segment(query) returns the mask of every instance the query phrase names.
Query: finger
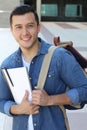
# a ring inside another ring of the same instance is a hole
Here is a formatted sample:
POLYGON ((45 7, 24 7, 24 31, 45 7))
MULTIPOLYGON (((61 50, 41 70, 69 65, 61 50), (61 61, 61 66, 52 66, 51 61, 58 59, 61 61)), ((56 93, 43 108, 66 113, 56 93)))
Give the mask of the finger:
POLYGON ((32 109, 34 110, 34 114, 40 113, 39 112, 39 110, 40 106, 36 106, 32 109))
POLYGON ((35 90, 39 90, 39 89, 36 85, 34 88, 35 90))
POLYGON ((26 89, 25 94, 23 98, 22 101, 28 100, 28 91, 26 89))
POLYGON ((40 113, 39 112, 39 110, 37 110, 33 113, 36 114, 40 113))
POLYGON ((36 110, 37 110, 41 107, 38 105, 34 105, 33 109, 36 110))

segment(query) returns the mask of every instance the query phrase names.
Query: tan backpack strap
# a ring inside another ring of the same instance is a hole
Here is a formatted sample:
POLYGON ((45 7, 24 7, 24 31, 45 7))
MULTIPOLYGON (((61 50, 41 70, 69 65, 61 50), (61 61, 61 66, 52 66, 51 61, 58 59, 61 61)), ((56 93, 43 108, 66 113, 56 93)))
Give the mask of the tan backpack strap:
MULTIPOLYGON (((43 61, 41 70, 39 76, 38 83, 36 87, 38 89, 43 89, 46 79, 49 67, 53 53, 58 46, 56 47, 55 46, 51 46, 48 51, 48 52, 45 56, 43 61)), ((63 106, 59 106, 63 113, 64 117, 67 130, 70 130, 68 120, 66 113, 66 111, 64 107, 63 106)), ((59 47, 61 47, 60 45, 59 47)))
POLYGON ((36 87, 36 88, 41 89, 43 89, 46 79, 49 67, 52 56, 55 49, 59 47, 51 46, 48 50, 48 52, 45 56, 43 61, 41 70, 39 76, 38 83, 36 87))
POLYGON ((66 112, 66 108, 65 110, 64 106, 63 107, 62 105, 58 107, 62 110, 64 117, 64 118, 67 130, 70 130, 68 119, 66 112))

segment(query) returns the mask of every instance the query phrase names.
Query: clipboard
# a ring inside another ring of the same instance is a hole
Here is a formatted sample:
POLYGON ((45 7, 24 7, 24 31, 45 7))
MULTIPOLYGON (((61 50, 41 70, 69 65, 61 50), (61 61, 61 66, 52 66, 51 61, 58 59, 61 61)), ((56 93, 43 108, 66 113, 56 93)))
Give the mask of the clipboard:
POLYGON ((2 69, 2 73, 8 85, 8 87, 9 87, 12 94, 16 103, 19 104, 20 104, 24 96, 26 89, 29 93, 29 95, 28 100, 31 101, 32 100, 31 91, 32 93, 31 84, 29 79, 29 75, 26 67, 21 67, 17 68, 13 68, 9 69, 4 68, 2 69))

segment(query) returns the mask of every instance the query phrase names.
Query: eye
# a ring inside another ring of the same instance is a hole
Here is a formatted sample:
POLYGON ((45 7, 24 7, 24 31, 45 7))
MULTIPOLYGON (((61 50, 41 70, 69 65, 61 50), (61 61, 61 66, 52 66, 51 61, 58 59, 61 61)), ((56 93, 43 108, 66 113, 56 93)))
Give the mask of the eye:
POLYGON ((29 24, 28 23, 27 28, 33 28, 34 26, 34 24, 29 24))
POLYGON ((16 29, 21 29, 23 27, 19 26, 16 26, 16 29))
POLYGON ((22 26, 21 25, 17 25, 13 27, 15 28, 14 29, 18 31, 22 29, 22 26))

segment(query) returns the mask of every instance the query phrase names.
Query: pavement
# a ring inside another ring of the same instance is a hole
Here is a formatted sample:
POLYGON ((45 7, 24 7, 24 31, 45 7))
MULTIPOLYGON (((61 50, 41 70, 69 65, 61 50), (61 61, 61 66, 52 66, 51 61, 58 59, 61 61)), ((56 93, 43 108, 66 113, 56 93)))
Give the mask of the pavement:
MULTIPOLYGON (((43 38, 45 40, 53 44, 53 40, 54 36, 60 36, 61 41, 73 41, 73 44, 84 57, 87 58, 87 23, 83 23, 67 22, 61 23, 63 22, 56 22, 58 23, 52 22, 42 22, 41 25, 41 33, 40 31, 39 36, 43 38)), ((0 65, 4 59, 14 51, 18 48, 18 44, 17 43, 14 39, 11 33, 9 28, 8 27, 6 28, 0 28, 0 56, 1 54, 0 61, 0 65)), ((87 130, 87 124, 86 126, 87 118, 87 106, 85 106, 84 109, 80 110, 72 111, 67 110, 68 120, 69 120, 70 128, 72 130, 87 130)), ((3 114, 0 114, 0 122, 3 122, 1 123, 0 124, 0 130, 11 130, 12 128, 12 118, 9 117, 3 114)))

